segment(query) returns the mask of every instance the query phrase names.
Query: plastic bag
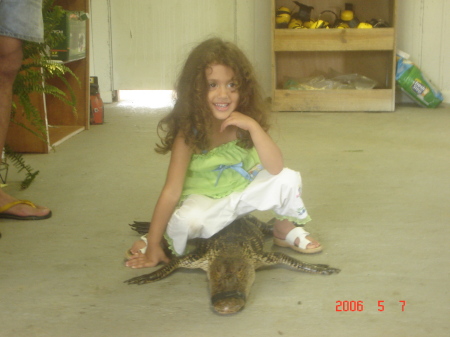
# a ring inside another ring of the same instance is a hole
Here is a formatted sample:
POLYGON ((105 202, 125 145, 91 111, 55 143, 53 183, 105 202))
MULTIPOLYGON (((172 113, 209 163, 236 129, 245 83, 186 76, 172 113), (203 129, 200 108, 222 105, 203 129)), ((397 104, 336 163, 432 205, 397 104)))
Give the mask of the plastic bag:
POLYGON ((443 100, 443 97, 440 91, 433 86, 431 82, 427 79, 418 67, 414 63, 409 60, 409 55, 401 51, 397 51, 397 59, 396 80, 402 90, 411 98, 420 105, 424 107, 433 108, 437 107, 443 100))
POLYGON ((284 84, 284 89, 295 90, 319 90, 334 89, 334 85, 333 81, 327 79, 323 76, 316 76, 318 77, 299 79, 300 80, 292 79, 288 79, 284 84))
POLYGON ((336 83, 336 89, 355 89, 360 90, 373 89, 377 85, 376 81, 364 76, 357 74, 351 74, 347 75, 343 75, 332 78, 336 83))

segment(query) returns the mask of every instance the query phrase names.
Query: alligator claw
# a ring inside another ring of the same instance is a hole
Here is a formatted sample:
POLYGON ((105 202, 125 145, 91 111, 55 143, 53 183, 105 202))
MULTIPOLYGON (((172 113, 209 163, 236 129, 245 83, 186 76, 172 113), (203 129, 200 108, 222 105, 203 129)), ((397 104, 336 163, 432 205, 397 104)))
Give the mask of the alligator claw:
POLYGON ((147 275, 143 275, 129 279, 123 282, 129 284, 135 284, 140 285, 151 282, 148 277, 148 273, 147 275))
POLYGON ((341 271, 340 269, 328 267, 329 268, 323 269, 325 270, 320 271, 320 274, 327 275, 336 274, 340 272, 341 271))

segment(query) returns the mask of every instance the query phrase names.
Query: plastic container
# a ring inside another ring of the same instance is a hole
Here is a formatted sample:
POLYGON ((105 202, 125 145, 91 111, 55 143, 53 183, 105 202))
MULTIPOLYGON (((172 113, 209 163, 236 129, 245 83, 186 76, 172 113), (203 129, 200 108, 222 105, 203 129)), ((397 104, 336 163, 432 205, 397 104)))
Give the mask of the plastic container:
POLYGON ((396 80, 402 91, 406 93, 407 95, 421 106, 429 108, 436 108, 443 100, 442 94, 431 82, 414 63, 409 60, 410 55, 401 51, 397 51, 397 59, 396 80))

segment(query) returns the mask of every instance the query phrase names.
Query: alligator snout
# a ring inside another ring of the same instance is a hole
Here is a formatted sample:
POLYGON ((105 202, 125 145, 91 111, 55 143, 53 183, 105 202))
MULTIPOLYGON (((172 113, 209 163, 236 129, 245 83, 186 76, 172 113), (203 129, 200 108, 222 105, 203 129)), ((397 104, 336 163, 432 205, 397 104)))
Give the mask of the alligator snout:
POLYGON ((229 291, 227 292, 217 293, 216 295, 212 296, 211 301, 213 308, 217 313, 225 315, 228 314, 232 314, 240 311, 245 306, 246 300, 246 294, 239 291, 229 291))
POLYGON ((211 263, 208 275, 209 277, 211 293, 211 303, 215 312, 225 315, 236 313, 245 307, 247 297, 255 278, 255 270, 253 264, 241 257, 235 257, 225 256, 216 258, 213 263, 211 263))

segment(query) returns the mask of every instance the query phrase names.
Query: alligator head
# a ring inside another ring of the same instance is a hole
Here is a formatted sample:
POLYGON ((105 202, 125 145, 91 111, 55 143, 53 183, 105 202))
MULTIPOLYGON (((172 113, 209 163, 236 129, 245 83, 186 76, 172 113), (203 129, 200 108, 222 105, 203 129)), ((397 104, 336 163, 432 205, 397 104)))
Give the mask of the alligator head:
POLYGON ((208 273, 211 297, 211 303, 214 311, 220 314, 232 314, 238 312, 244 307, 253 283, 255 279, 255 269, 254 264, 241 256, 230 257, 224 256, 218 256, 210 265, 208 273))

